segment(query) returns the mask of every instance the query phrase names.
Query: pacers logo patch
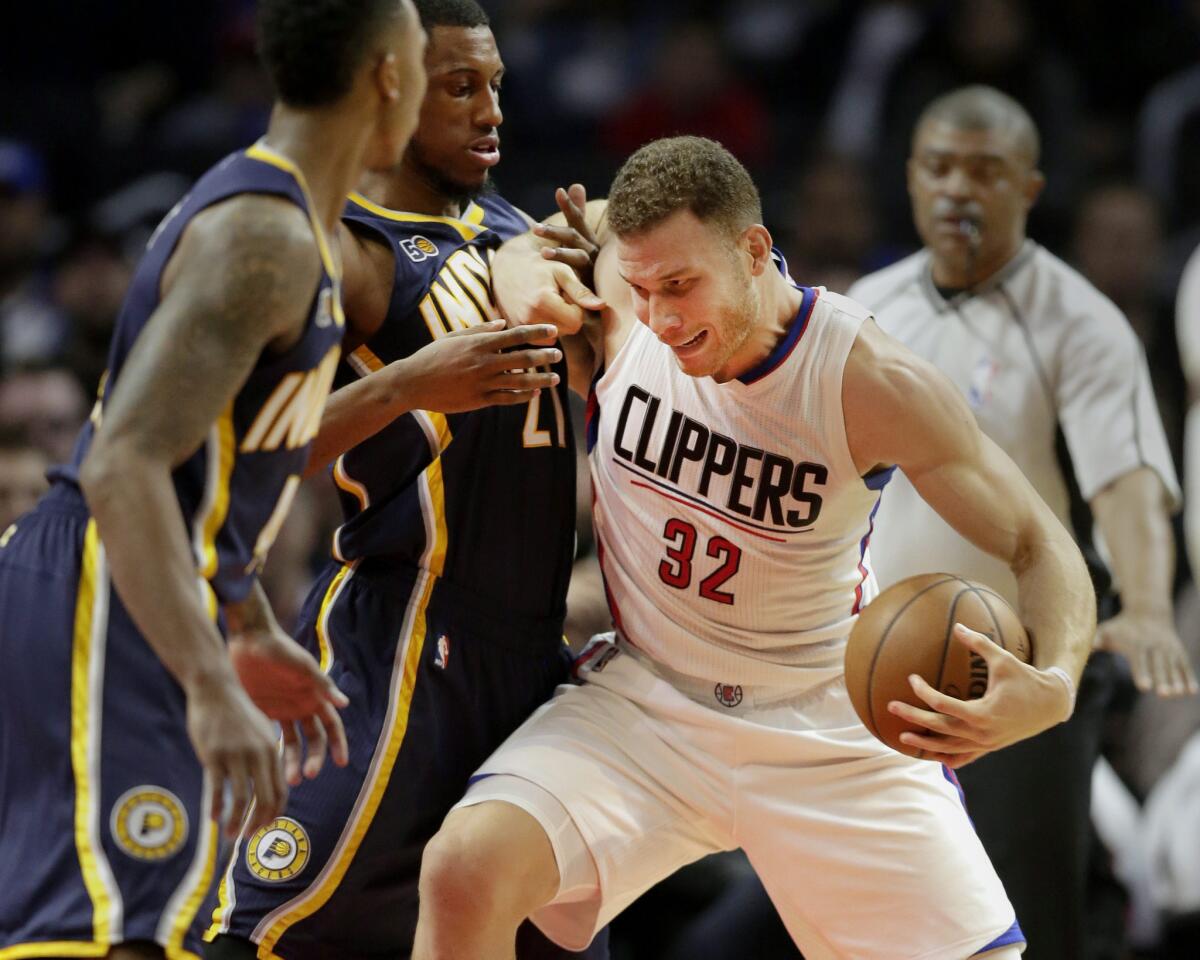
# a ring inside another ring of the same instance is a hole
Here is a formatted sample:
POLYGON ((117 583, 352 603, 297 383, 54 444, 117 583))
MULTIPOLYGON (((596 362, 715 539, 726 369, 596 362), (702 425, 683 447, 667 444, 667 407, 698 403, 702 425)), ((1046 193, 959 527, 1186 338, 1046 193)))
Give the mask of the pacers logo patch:
POLYGON ((160 861, 171 857, 181 849, 188 835, 188 822, 186 813, 180 800, 169 791, 157 786, 143 785, 129 790, 119 798, 112 811, 110 823, 111 833, 119 848, 133 858, 148 861, 160 861))
POLYGON ((269 882, 280 882, 297 875, 305 868, 310 856, 310 845, 307 833, 299 823, 289 817, 279 817, 255 833, 247 845, 246 860, 248 869, 259 878, 269 882))
POLYGON ((413 262, 420 262, 438 255, 439 251, 436 245, 432 241, 422 236, 418 235, 412 238, 400 241, 401 248, 413 262))

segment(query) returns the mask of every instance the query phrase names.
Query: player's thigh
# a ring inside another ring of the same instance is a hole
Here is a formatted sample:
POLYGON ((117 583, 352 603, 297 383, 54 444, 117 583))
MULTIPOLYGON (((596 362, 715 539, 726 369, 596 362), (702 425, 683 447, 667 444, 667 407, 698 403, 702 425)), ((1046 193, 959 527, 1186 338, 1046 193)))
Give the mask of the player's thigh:
POLYGON ((594 683, 564 689, 532 717, 485 763, 461 804, 498 800, 517 805, 536 819, 551 842, 562 884, 550 904, 533 914, 533 921, 556 942, 572 949, 584 949, 597 930, 650 887, 683 865, 731 844, 721 825, 730 818, 731 793, 717 766, 693 748, 689 738, 704 741, 703 723, 710 711, 689 702, 663 684, 656 688, 630 664, 631 675, 623 678, 620 657, 607 668, 614 674, 607 688, 594 683), (623 679, 644 686, 649 701, 657 694, 683 713, 693 707, 701 720, 690 728, 675 726, 620 691, 623 679), (598 881, 590 888, 580 879, 590 872, 598 881))
POLYGON ((810 960, 846 956, 875 960, 915 957, 955 960, 1019 937, 1012 908, 963 807, 958 787, 941 765, 905 758, 862 738, 849 728, 844 735, 858 741, 863 753, 836 765, 791 771, 776 766, 747 769, 739 838, 790 932, 810 960))

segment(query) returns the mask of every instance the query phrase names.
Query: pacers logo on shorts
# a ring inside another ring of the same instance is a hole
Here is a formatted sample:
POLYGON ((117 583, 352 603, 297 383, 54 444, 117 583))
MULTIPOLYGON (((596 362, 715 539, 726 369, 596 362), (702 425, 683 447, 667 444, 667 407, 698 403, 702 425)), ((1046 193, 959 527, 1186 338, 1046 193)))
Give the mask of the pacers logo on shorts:
POLYGON ((310 854, 310 845, 307 833, 295 820, 287 817, 279 817, 255 833, 247 845, 246 858, 247 867, 256 876, 268 882, 281 882, 299 874, 307 864, 310 854))
POLYGON ((111 833, 119 848, 127 854, 139 860, 158 861, 171 857, 181 849, 188 835, 188 819, 182 804, 176 796, 162 787, 144 785, 130 789, 119 798, 112 811, 110 825, 111 833))

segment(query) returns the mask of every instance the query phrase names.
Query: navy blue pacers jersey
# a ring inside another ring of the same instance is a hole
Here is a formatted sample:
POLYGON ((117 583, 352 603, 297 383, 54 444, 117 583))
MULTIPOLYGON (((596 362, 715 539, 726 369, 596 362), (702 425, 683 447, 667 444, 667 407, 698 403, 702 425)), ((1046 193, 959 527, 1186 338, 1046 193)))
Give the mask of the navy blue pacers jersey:
MULTIPOLYGON (((358 560, 361 574, 394 566, 427 570, 498 612, 561 622, 574 547, 575 462, 568 407, 565 363, 559 363, 560 384, 524 405, 496 406, 453 416, 421 411, 402 416, 339 458, 332 468, 347 518, 334 538, 334 557, 347 564, 358 560)), ((394 254, 395 276, 387 320, 373 337, 347 357, 340 376, 356 378, 413 353, 439 337, 498 317, 490 277, 490 261, 501 242, 528 229, 527 221, 509 203, 492 194, 470 204, 459 219, 394 212, 353 194, 343 216, 352 228, 387 242, 394 254)))
POLYGON ((278 355, 264 352, 236 396, 213 425, 204 444, 174 470, 173 478, 182 514, 189 530, 198 571, 212 590, 210 598, 223 604, 244 599, 285 517, 300 480, 336 370, 344 324, 337 267, 313 208, 301 173, 292 162, 261 144, 231 155, 205 174, 158 227, 136 272, 117 324, 99 400, 77 442, 71 462, 52 476, 77 485, 78 471, 103 416, 104 405, 140 332, 159 304, 162 274, 187 224, 204 209, 241 193, 260 193, 290 198, 308 214, 321 253, 322 271, 302 337, 291 347, 278 355))
POLYGON ((203 925, 197 914, 216 870, 217 838, 209 804, 212 790, 187 735, 187 705, 182 690, 150 648, 110 583, 105 552, 78 486, 78 472, 134 344, 159 304, 162 273, 188 223, 204 209, 238 194, 263 193, 288 198, 308 214, 324 266, 319 279, 308 277, 313 296, 305 327, 297 344, 279 354, 264 353, 200 447, 172 472, 175 491, 211 611, 245 596, 293 495, 337 365, 343 326, 336 268, 313 212, 301 174, 289 161, 260 145, 231 156, 207 173, 163 222, 147 248, 120 313, 100 398, 68 464, 56 470, 52 490, 0 540, 0 719, 0 957, 106 956, 112 943, 157 940, 171 957, 198 959, 203 925))

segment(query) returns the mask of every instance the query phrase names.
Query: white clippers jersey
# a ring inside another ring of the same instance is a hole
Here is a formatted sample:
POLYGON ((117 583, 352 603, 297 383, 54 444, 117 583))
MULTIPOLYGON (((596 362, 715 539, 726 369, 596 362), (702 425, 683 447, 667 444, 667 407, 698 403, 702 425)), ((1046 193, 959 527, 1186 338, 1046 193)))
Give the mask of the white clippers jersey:
MULTIPOLYGON (((1078 272, 1030 240, 1012 261, 972 293, 944 299, 932 283, 929 254, 923 251, 855 283, 850 293, 872 310, 882 329, 947 374, 966 398, 983 432, 1005 450, 1064 524, 1071 530, 1072 486, 1086 502, 1124 473, 1145 464, 1157 470, 1171 496, 1178 499, 1178 486, 1140 343, 1120 311, 1078 272)), ((916 573, 950 571, 987 583, 1011 601, 1016 600, 1016 582, 1007 565, 968 543, 926 504, 899 471, 884 496, 872 545, 876 572, 883 587, 916 573)))
POLYGON ((886 474, 865 482, 855 469, 847 444, 841 399, 843 367, 867 311, 843 296, 806 288, 802 305, 789 331, 761 365, 725 384, 681 373, 671 351, 639 322, 597 381, 588 419, 595 522, 609 602, 617 632, 650 657, 687 676, 735 684, 770 684, 804 689, 841 673, 844 641, 861 606, 876 593, 867 555, 871 521, 886 474))

